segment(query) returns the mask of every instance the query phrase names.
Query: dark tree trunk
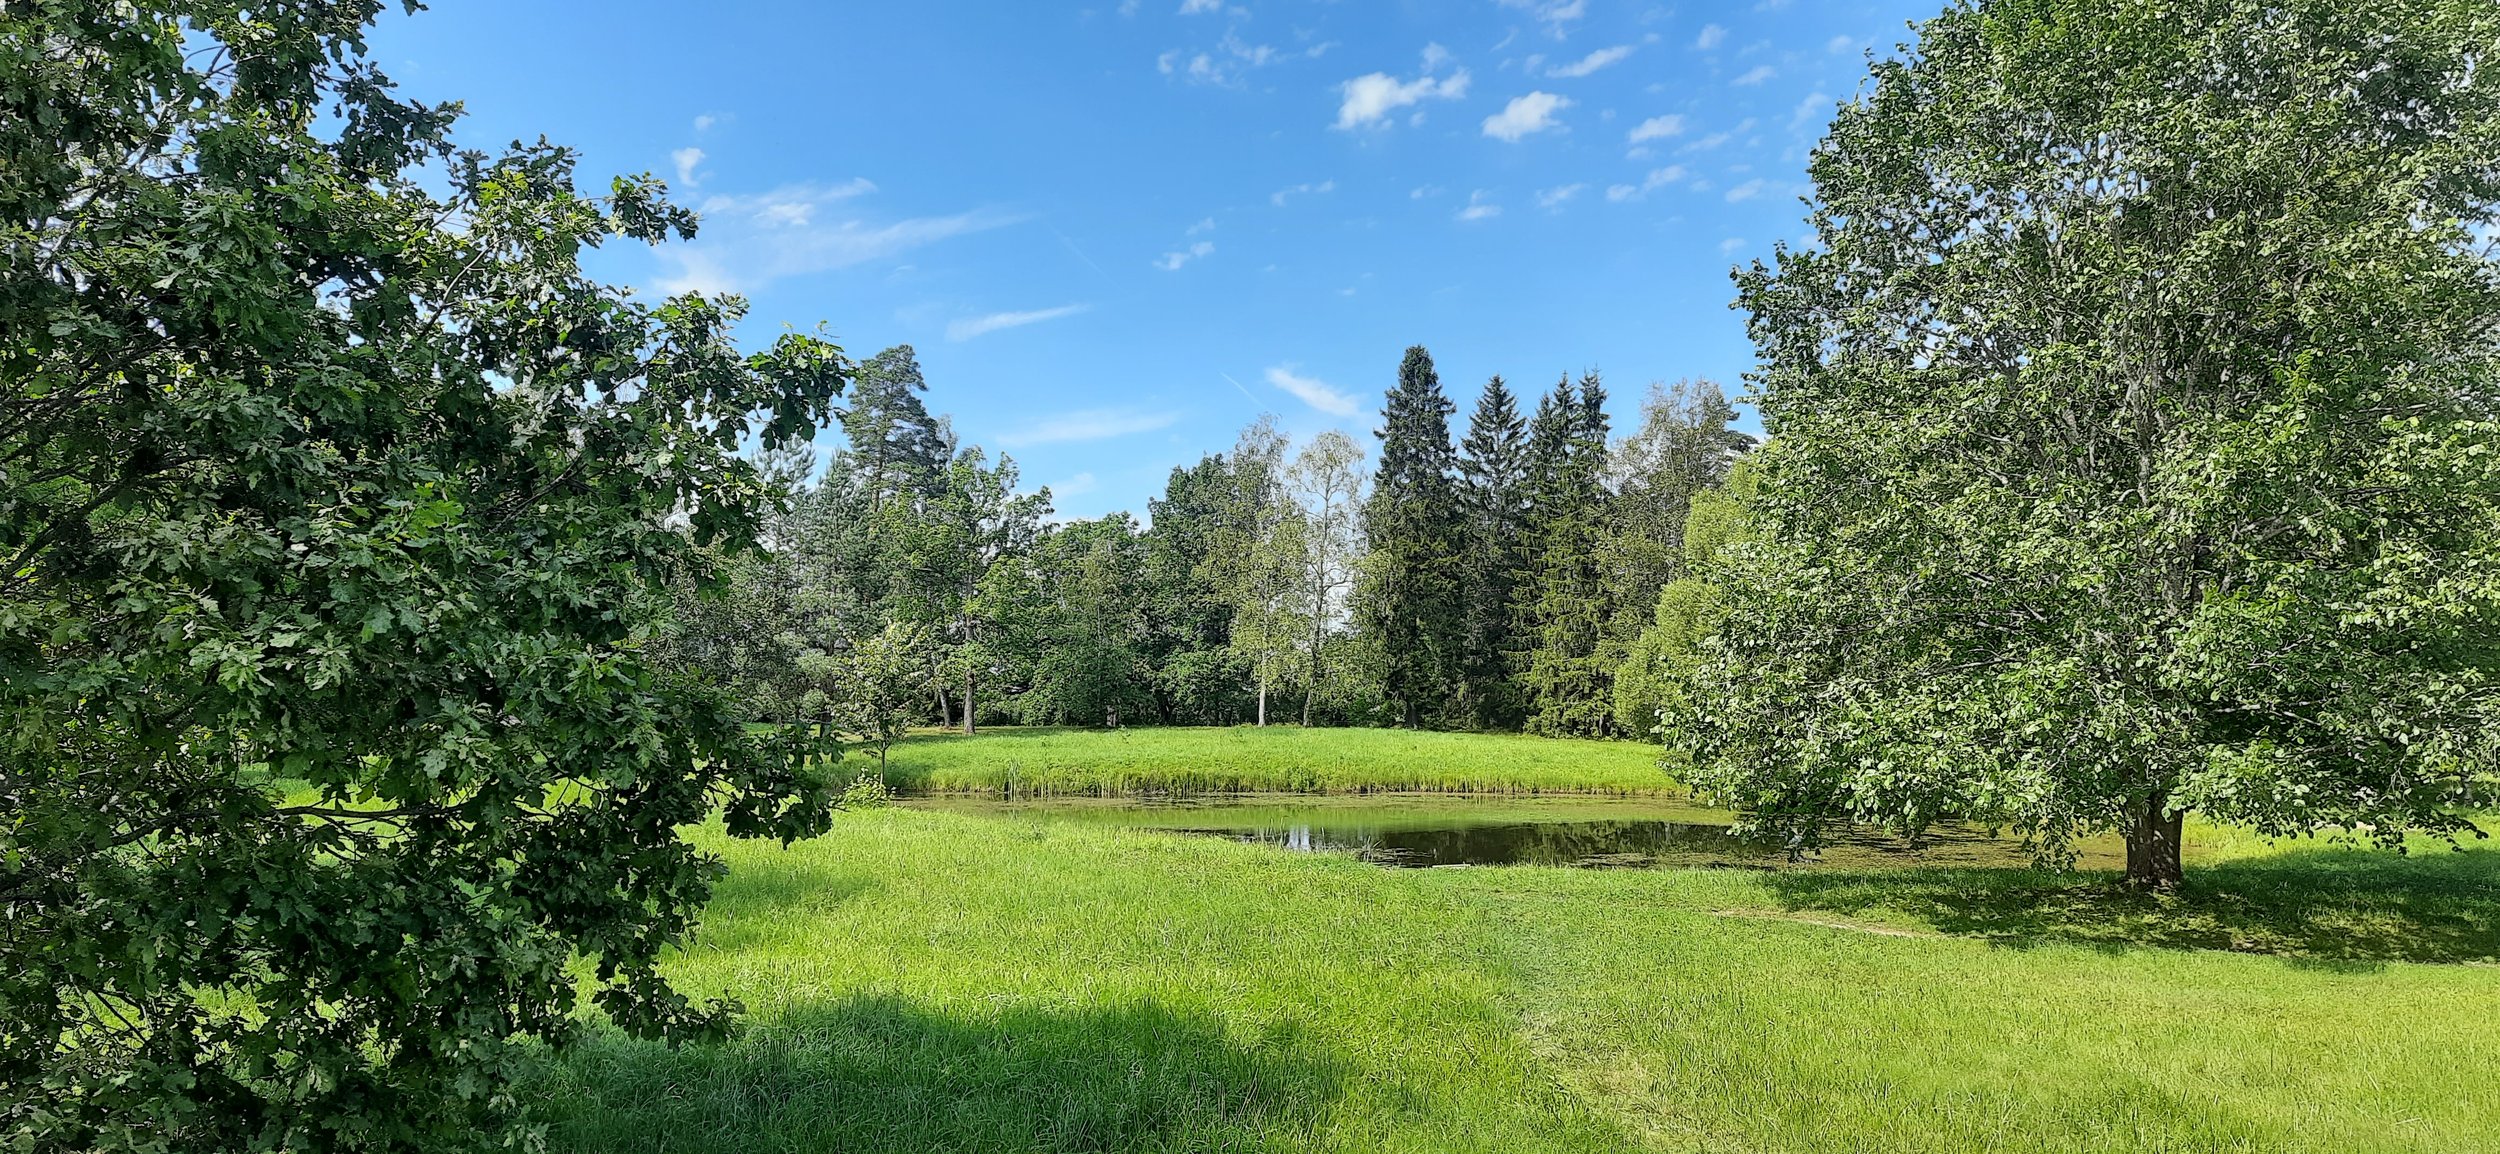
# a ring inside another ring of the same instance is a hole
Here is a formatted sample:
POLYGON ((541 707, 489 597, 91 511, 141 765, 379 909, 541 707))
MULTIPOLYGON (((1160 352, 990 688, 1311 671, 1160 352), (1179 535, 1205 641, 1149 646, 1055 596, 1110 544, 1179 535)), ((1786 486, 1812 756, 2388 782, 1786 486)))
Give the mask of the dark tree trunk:
POLYGON ((2164 892, 2175 890, 2183 879, 2181 852, 2184 813, 2168 810, 2166 794, 2158 792, 2138 801, 2125 831, 2127 851, 2126 881, 2130 887, 2164 892))

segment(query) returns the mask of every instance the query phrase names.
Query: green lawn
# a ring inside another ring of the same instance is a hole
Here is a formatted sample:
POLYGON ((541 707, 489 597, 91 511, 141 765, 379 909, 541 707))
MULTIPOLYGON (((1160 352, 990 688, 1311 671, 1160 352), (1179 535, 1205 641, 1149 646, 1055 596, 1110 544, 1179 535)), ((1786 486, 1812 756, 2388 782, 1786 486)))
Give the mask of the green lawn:
MULTIPOLYGON (((1011 787, 1020 794, 1119 794, 1145 792, 1384 791, 1649 793, 1672 788, 1656 747, 1644 744, 1359 728, 1329 729, 1271 728, 997 729, 969 738, 952 734, 917 735, 897 744, 889 756, 888 783, 910 792, 1004 792, 1011 787)), ((856 768, 870 763, 855 753, 849 763, 856 768)))
POLYGON ((2469 1151, 2500 1149, 2500 852, 2381 854, 2200 833, 2188 892, 2167 902, 2121 894, 2100 874, 2080 880, 2018 871, 1598 871, 1523 869, 1400 871, 1189 836, 890 808, 842 816, 830 837, 786 849, 703 836, 732 866, 700 943, 672 971, 691 992, 738 995, 752 1011, 735 1041, 673 1052, 608 1036, 552 1067, 530 1091, 559 1151, 2469 1151))

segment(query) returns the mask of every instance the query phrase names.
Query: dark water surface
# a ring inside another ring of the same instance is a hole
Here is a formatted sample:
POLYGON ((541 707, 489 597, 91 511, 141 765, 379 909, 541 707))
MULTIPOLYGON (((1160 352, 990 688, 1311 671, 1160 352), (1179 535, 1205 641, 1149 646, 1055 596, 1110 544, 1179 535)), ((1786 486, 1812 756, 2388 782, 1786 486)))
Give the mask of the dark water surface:
POLYGON ((1082 799, 1006 802, 985 798, 921 798, 905 804, 1012 820, 1069 822, 1222 837, 1296 853, 1344 853, 1388 867, 1539 865, 1591 868, 1700 867, 1785 867, 1830 862, 1853 866, 2022 865, 2029 860, 2019 843, 1973 830, 1939 830, 1914 843, 1876 831, 1852 831, 1818 854, 1794 855, 1785 843, 1738 837, 1729 830, 1730 815, 1673 799, 1609 799, 1557 796, 1476 799, 1437 795, 1223 795, 1180 798, 1082 799))

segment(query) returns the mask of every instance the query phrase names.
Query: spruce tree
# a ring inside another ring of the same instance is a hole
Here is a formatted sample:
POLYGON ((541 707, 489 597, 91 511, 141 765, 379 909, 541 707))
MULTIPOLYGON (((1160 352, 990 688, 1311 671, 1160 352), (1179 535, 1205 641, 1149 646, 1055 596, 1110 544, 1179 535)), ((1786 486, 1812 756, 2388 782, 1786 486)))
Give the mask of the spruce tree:
POLYGON ((1420 344, 1406 350, 1397 385, 1385 399, 1381 459, 1364 525, 1375 555, 1360 602, 1359 626, 1377 652, 1384 696, 1402 723, 1410 727, 1441 718, 1458 661, 1462 628, 1459 583, 1461 526, 1453 477, 1456 462, 1447 424, 1454 407, 1443 392, 1428 352, 1420 344))
POLYGON ((1512 393, 1499 375, 1492 377, 1480 397, 1459 455, 1459 505, 1464 517, 1462 631, 1458 704, 1468 722, 1480 728, 1516 728, 1521 718, 1520 691, 1511 652, 1518 646, 1512 612, 1520 571, 1526 561, 1523 544, 1527 496, 1525 426, 1512 393))
POLYGON ((1584 374, 1576 396, 1562 383, 1541 415, 1555 424, 1562 440, 1538 498, 1539 537, 1542 550, 1533 597, 1534 645, 1529 655, 1527 679, 1531 708, 1528 729, 1551 736, 1598 736, 1606 732, 1611 708, 1610 671, 1600 651, 1611 602, 1600 554, 1608 501, 1604 481, 1608 426, 1603 409, 1604 389, 1597 372, 1584 374))

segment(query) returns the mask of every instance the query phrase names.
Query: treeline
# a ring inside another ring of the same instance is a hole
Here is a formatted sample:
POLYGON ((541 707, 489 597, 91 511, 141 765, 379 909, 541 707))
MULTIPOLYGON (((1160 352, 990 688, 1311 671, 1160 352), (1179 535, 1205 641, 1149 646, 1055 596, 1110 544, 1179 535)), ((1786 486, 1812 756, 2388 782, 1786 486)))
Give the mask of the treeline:
POLYGON ((845 441, 821 466, 809 449, 765 453, 765 468, 793 493, 789 509, 768 530, 769 552, 740 561, 726 593, 680 596, 671 656, 733 685, 760 719, 807 723, 886 740, 909 724, 1267 724, 1390 724, 1590 736, 1643 734, 1656 724, 1662 595, 1688 573, 1687 518, 1723 485, 1751 439, 1731 429, 1735 410, 1712 382, 1652 387, 1633 433, 1612 438, 1599 374, 1561 378, 1528 416, 1503 378, 1487 381, 1462 439, 1452 439, 1451 403, 1424 348, 1409 348, 1387 399, 1376 458, 1352 437, 1330 430, 1296 446, 1265 416, 1242 431, 1232 449, 1174 470, 1142 522, 1128 514, 1054 524, 1048 490, 1022 493, 1014 461, 960 442, 947 421, 928 412, 925 377, 909 345, 860 362, 840 422, 845 441))

